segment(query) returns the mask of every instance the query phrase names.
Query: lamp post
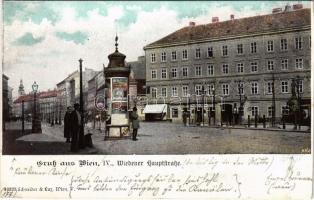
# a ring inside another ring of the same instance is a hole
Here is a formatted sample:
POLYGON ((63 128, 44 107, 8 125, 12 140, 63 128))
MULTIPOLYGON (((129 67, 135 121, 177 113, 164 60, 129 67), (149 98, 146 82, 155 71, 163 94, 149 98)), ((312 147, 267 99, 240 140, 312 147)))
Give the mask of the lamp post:
POLYGON ((83 61, 80 57, 79 61, 80 65, 79 64, 80 78, 80 109, 81 119, 81 123, 79 139, 79 144, 80 148, 84 148, 84 110, 83 93, 83 85, 82 68, 82 63, 83 61))
POLYGON ((32 126, 32 133, 42 133, 41 124, 41 122, 39 118, 38 117, 37 111, 36 106, 37 108, 36 101, 36 94, 38 89, 38 85, 35 81, 32 86, 33 91, 34 95, 34 107, 33 111, 34 111, 33 115, 32 126))
POLYGON ((236 125, 237 124, 237 120, 236 117, 238 116, 239 112, 237 107, 235 103, 233 111, 233 121, 234 123, 232 124, 236 125))
POLYGON ((272 127, 275 127, 275 119, 276 113, 275 115, 276 110, 275 95, 275 81, 274 74, 272 74, 272 127))
POLYGON ((204 127, 204 116, 205 102, 205 89, 203 84, 202 87, 202 105, 203 103, 202 108, 202 121, 204 127))
POLYGON ((24 135, 25 130, 24 119, 24 100, 22 100, 22 134, 24 135))
POLYGON ((243 99, 242 96, 244 88, 243 84, 240 83, 240 80, 238 83, 238 89, 239 99, 239 103, 240 103, 238 111, 239 123, 241 126, 242 122, 242 117, 244 113, 243 111, 245 110, 243 108, 244 104, 245 100, 246 102, 246 98, 245 95, 243 99))
POLYGON ((189 127, 191 123, 191 111, 190 98, 190 93, 188 96, 188 104, 189 116, 188 114, 189 120, 189 127))
POLYGON ((215 97, 215 85, 212 90, 213 90, 213 111, 214 123, 213 123, 215 127, 216 123, 216 112, 215 108, 216 104, 215 106, 216 102, 215 97))
POLYGON ((61 100, 59 97, 59 125, 63 124, 62 123, 62 119, 60 118, 62 118, 61 107, 62 109, 61 104, 61 100))
POLYGON ((298 109, 298 119, 299 123, 298 124, 299 126, 298 127, 300 131, 301 129, 302 114, 301 103, 301 92, 300 90, 301 80, 299 76, 297 76, 296 79, 296 85, 295 83, 297 93, 298 109))

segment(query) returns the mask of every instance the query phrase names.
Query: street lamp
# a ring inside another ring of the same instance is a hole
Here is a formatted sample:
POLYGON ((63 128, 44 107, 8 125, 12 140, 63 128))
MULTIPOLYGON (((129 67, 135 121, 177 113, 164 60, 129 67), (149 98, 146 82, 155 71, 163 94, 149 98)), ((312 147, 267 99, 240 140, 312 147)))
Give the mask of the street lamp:
POLYGON ((34 95, 34 108, 32 124, 32 133, 42 133, 41 124, 41 122, 38 116, 36 106, 37 108, 36 101, 36 94, 38 90, 38 85, 35 81, 32 86, 32 88, 34 95))
POLYGON ((84 109, 83 92, 83 80, 82 63, 83 61, 80 57, 79 61, 80 83, 80 108, 81 120, 81 124, 79 134, 78 140, 79 138, 79 144, 80 148, 84 148, 84 109))
POLYGON ((213 106, 211 110, 210 111, 210 118, 213 117, 214 119, 213 125, 215 126, 216 124, 215 108, 216 101, 215 100, 215 86, 213 87, 211 88, 213 89, 209 88, 209 94, 212 93, 212 104, 213 106))
POLYGON ((204 127, 204 114, 205 104, 204 106, 205 102, 205 89, 203 84, 202 87, 202 102, 203 100, 202 104, 203 102, 202 115, 202 121, 204 127))
POLYGON ((240 119, 238 119, 240 126, 242 123, 242 117, 244 113, 244 104, 247 98, 245 95, 244 96, 243 94, 244 92, 244 87, 243 82, 242 84, 239 80, 238 85, 239 102, 240 103, 237 113, 238 111, 238 118, 240 119), (243 98, 242 99, 242 94, 243 96, 243 98))
POLYGON ((237 119, 236 119, 239 113, 236 103, 234 103, 233 116, 234 125, 238 124, 237 123, 237 119))
POLYGON ((300 86, 301 84, 301 80, 299 76, 297 76, 296 79, 296 85, 295 83, 297 93, 298 109, 299 113, 298 111, 299 125, 299 130, 301 130, 302 113, 301 104, 301 90, 300 92, 301 88, 300 86))

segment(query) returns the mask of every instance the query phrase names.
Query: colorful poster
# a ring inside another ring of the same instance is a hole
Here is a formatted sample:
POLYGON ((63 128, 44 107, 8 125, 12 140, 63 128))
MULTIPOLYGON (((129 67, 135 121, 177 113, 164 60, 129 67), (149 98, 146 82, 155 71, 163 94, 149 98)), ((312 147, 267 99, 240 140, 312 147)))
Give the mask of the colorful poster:
POLYGON ((111 79, 111 86, 112 92, 111 90, 112 96, 112 102, 125 102, 127 101, 128 85, 128 78, 124 77, 116 77, 111 79))
POLYGON ((118 114, 126 113, 127 111, 127 102, 113 102, 112 105, 112 114, 116 114, 120 113, 118 114))

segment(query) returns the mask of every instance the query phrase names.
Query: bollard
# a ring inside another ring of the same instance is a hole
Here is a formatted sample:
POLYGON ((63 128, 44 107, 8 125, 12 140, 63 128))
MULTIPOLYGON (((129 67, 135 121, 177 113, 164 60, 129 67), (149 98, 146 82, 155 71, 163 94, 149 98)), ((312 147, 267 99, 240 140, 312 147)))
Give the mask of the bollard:
POLYGON ((285 120, 284 116, 282 116, 283 129, 286 129, 285 120))
POLYGON ((264 114, 263 117, 263 128, 266 128, 266 119, 264 114))
POLYGON ((248 115, 248 127, 250 127, 250 115, 248 115))
POLYGON ((25 120, 24 117, 24 100, 22 100, 22 134, 24 135, 25 130, 25 126, 24 121, 25 120))
POLYGON ((255 115, 255 128, 257 128, 257 115, 255 115))

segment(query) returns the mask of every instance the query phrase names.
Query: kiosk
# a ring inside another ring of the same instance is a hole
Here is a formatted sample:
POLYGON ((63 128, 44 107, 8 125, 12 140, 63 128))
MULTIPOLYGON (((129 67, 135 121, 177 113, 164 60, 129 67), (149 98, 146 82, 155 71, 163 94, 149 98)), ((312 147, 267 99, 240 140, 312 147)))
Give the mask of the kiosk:
POLYGON ((129 131, 130 127, 128 115, 128 102, 129 86, 129 82, 130 68, 126 66, 125 61, 126 56, 118 51, 118 35, 115 38, 115 45, 116 49, 114 53, 113 53, 108 56, 109 62, 108 66, 104 68, 104 74, 108 91, 106 95, 106 103, 108 110, 108 114, 110 117, 110 123, 106 123, 106 133, 105 138, 116 137, 120 137, 129 136, 129 131))

